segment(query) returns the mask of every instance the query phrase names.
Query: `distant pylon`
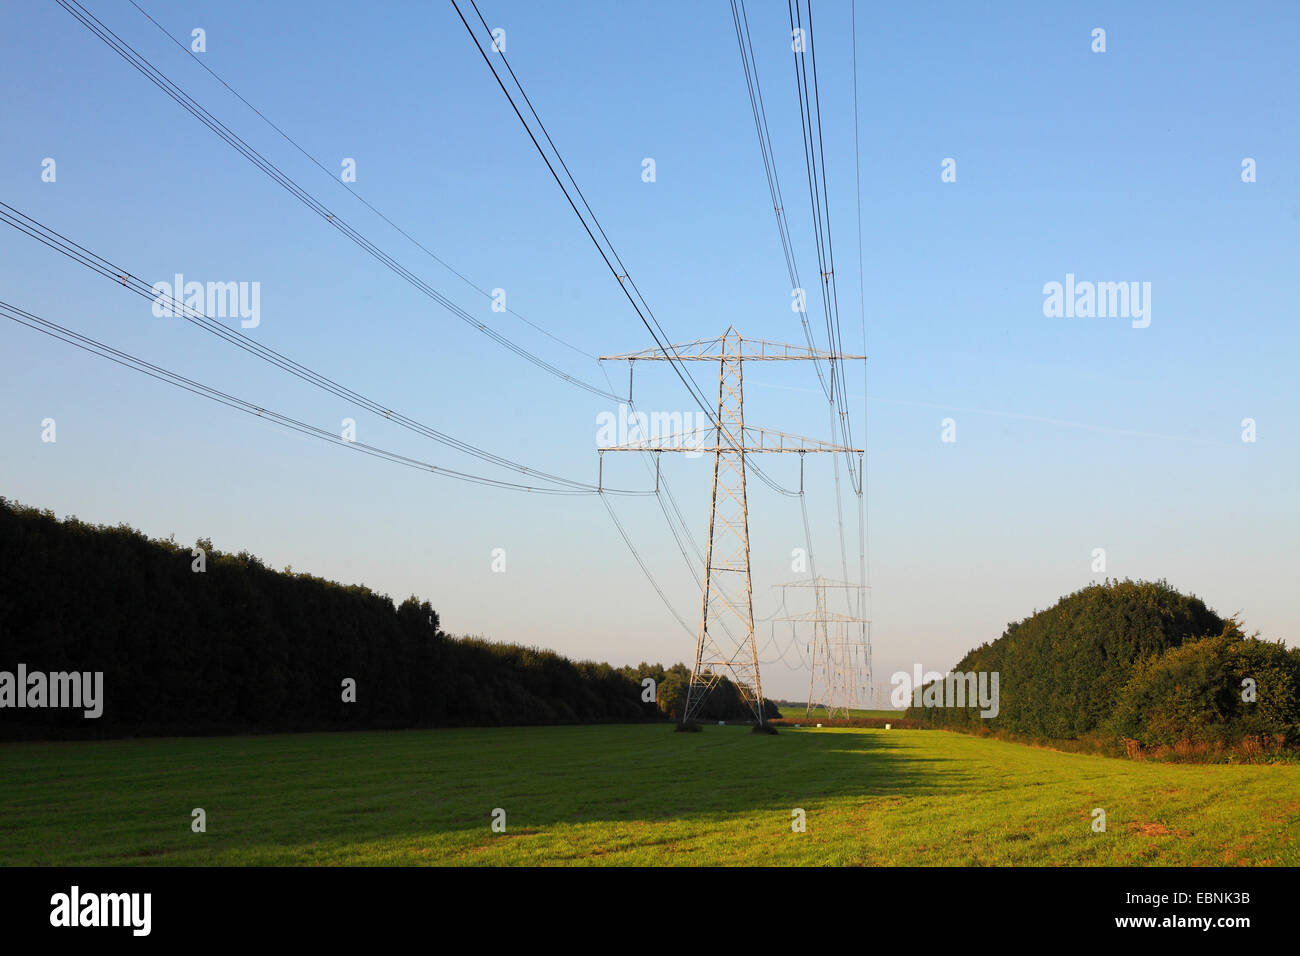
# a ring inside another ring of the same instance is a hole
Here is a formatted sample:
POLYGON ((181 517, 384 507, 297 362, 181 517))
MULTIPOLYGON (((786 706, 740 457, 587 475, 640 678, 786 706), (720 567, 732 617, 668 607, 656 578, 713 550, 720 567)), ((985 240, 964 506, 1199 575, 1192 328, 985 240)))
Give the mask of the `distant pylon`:
POLYGON ((754 629, 746 483, 745 455, 755 453, 798 453, 801 457, 808 452, 856 452, 861 456, 861 450, 745 425, 743 409, 743 365, 744 361, 833 360, 861 359, 865 356, 841 355, 801 346, 742 338, 732 326, 718 338, 606 357, 600 360, 718 362, 719 374, 715 421, 701 434, 686 431, 651 442, 650 438, 602 447, 600 451, 713 452, 714 467, 702 590, 700 625, 682 723, 697 717, 709 693, 728 674, 760 725, 764 723, 764 703, 754 629), (730 638, 727 620, 739 622, 741 637, 730 638), (703 445, 696 439, 713 435, 712 445, 703 445))
POLYGON ((870 646, 866 636, 866 627, 870 622, 863 617, 828 612, 825 592, 827 588, 865 590, 864 585, 817 576, 810 579, 788 582, 776 586, 783 588, 813 588, 815 593, 815 608, 814 612, 771 618, 776 622, 805 623, 813 623, 809 688, 805 714, 810 717, 819 705, 826 709, 828 717, 844 717, 865 698, 865 689, 870 680, 870 646), (850 633, 857 624, 858 636, 855 640, 850 633))

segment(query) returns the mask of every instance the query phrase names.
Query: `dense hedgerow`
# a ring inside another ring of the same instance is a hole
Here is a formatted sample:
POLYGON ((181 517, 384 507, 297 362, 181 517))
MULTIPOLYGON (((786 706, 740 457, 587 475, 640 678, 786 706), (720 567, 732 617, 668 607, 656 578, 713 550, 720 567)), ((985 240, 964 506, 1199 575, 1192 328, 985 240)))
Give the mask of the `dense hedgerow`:
POLYGON ((971 707, 910 707, 906 717, 953 729, 1010 733, 1040 740, 1088 740, 1118 746, 1125 742, 1129 753, 1191 744, 1220 746, 1263 740, 1273 747, 1300 745, 1300 650, 1242 635, 1238 622, 1219 617, 1199 599, 1178 593, 1164 582, 1137 582, 1126 580, 1093 585, 1068 596, 1049 609, 1009 625, 1000 639, 971 650, 952 670, 1000 673, 999 714, 985 720, 971 707))
MULTIPOLYGON (((104 672, 104 715, 90 721, 74 710, 0 709, 0 737, 105 736, 661 720, 677 705, 690 671, 682 665, 615 668, 603 663, 575 662, 545 649, 446 636, 431 605, 412 596, 399 604, 360 585, 344 585, 307 574, 273 570, 249 553, 220 553, 205 539, 206 571, 193 572, 191 548, 150 538, 127 526, 97 526, 0 500, 0 670, 104 672), (659 704, 641 701, 644 676, 659 683, 659 704), (356 680, 356 702, 342 701, 343 679, 356 680)), ((741 718, 748 714, 735 688, 724 682, 711 697, 703 717, 741 718)))

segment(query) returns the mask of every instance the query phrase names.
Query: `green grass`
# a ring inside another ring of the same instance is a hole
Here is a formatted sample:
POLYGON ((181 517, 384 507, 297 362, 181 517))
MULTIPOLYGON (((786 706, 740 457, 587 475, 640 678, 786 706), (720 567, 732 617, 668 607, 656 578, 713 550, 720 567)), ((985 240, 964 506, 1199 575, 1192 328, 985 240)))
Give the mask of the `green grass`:
MULTIPOLYGON (((894 718, 903 718, 905 711, 896 710, 848 709, 848 717, 852 719, 873 718, 889 719, 894 718)), ((782 719, 799 720, 807 718, 806 706, 779 705, 782 719)), ((826 712, 824 708, 818 708, 811 719, 814 723, 817 718, 825 718, 826 712)))
POLYGON ((745 727, 707 727, 702 734, 675 734, 667 724, 354 733, 0 745, 0 863, 7 864, 931 864, 1300 864, 1300 765, 1169 765, 1063 753, 947 732, 858 729, 784 730, 776 737, 755 736, 745 727), (507 833, 492 834, 489 817, 496 806, 507 810, 507 833), (207 810, 208 833, 190 832, 193 807, 207 810), (1092 808, 1107 810, 1107 833, 1091 832, 1092 808), (807 833, 791 833, 791 810, 806 811, 807 833))

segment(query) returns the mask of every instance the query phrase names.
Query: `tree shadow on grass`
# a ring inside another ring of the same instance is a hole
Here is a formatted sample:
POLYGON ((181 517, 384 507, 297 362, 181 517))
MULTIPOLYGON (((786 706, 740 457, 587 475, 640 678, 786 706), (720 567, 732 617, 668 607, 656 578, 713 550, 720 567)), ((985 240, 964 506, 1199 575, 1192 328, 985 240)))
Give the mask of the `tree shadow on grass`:
MULTIPOLYGON (((511 836, 546 833, 586 824, 714 823, 744 813, 773 811, 788 817, 792 808, 847 807, 891 798, 961 791, 975 776, 957 760, 936 755, 922 745, 928 731, 784 730, 776 737, 752 735, 747 727, 709 727, 701 734, 674 734, 671 726, 658 724, 376 732, 133 742, 115 747, 112 767, 81 781, 81 831, 72 842, 103 863, 105 851, 121 862, 178 863, 288 857, 300 862, 325 861, 361 844, 403 844, 418 839, 434 845, 433 856, 456 856, 468 841, 489 837, 493 810, 505 809, 511 836), (201 837, 188 833, 188 807, 206 808, 210 831, 201 837)), ((68 813, 56 800, 12 834, 20 844, 36 839, 46 816, 68 813)), ((93 743, 72 745, 63 760, 74 767, 94 757, 93 743)))

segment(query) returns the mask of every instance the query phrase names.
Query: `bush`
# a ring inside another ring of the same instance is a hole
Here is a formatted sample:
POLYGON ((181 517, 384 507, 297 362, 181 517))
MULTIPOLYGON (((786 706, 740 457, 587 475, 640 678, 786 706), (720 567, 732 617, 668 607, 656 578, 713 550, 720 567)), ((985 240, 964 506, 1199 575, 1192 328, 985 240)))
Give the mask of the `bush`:
POLYGON ((1235 621, 1228 622, 1220 635, 1192 642, 1140 661, 1121 693, 1109 726, 1113 732, 1136 741, 1143 748, 1170 747, 1177 756, 1187 756, 1195 744, 1210 748, 1235 744, 1247 758, 1263 753, 1274 738, 1292 744, 1300 741, 1300 697, 1300 654, 1281 645, 1243 637, 1235 621), (1246 681, 1253 681, 1253 700, 1246 699, 1246 681))

